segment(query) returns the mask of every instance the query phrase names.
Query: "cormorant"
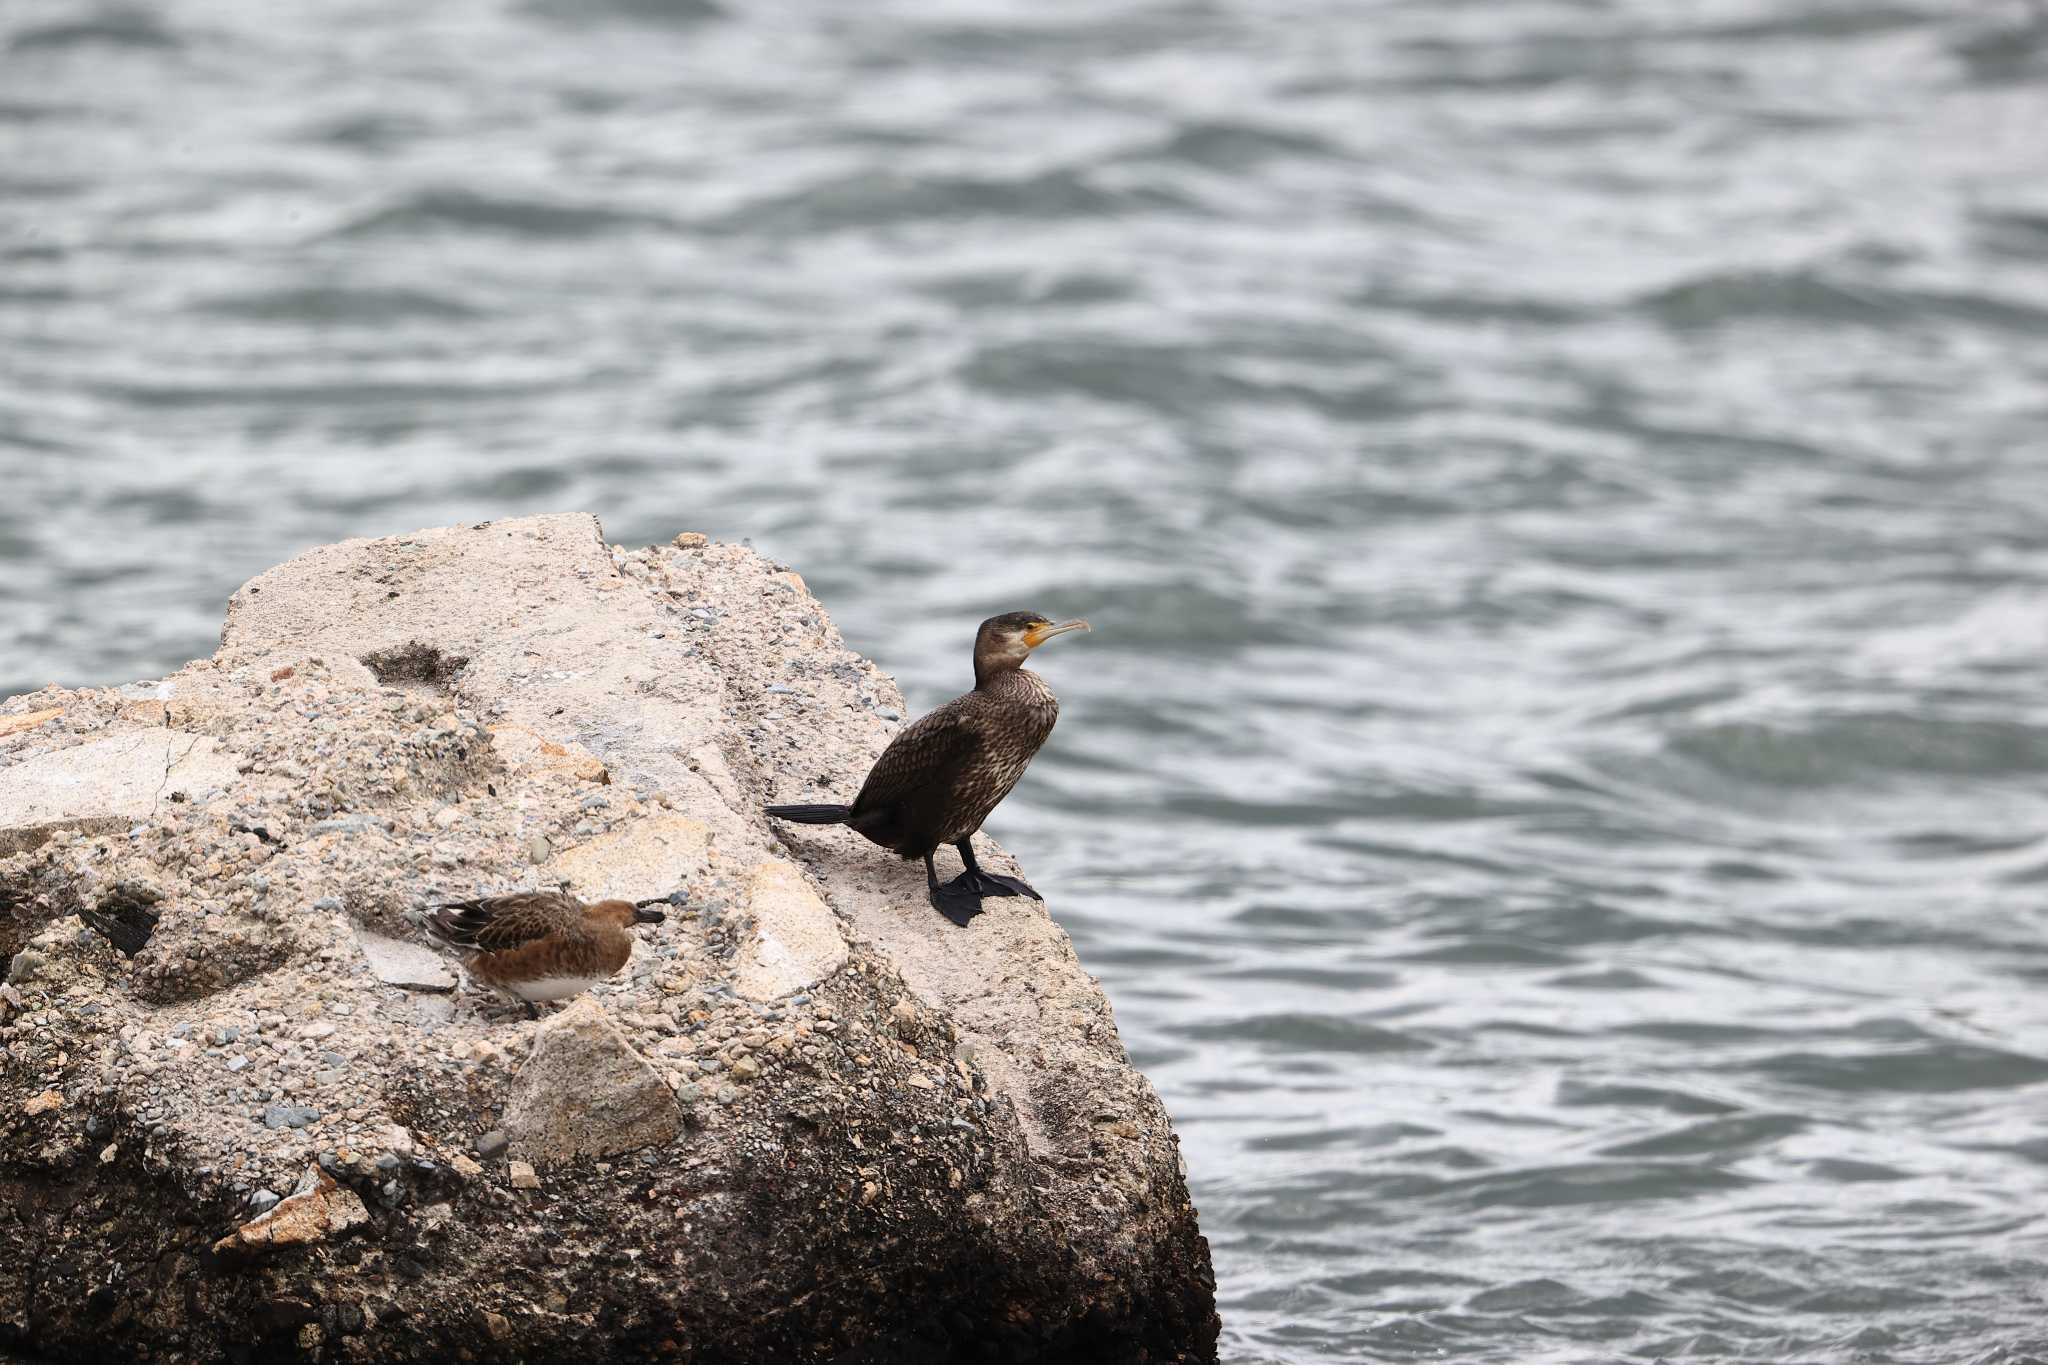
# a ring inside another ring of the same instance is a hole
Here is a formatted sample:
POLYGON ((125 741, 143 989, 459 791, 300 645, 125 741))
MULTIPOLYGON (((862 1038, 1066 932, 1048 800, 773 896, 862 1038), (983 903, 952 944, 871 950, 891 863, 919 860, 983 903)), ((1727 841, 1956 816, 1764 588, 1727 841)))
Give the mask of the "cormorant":
POLYGON ((980 870, 970 840, 996 805, 1010 792, 1055 725, 1058 701, 1044 680, 1021 666, 1032 650, 1057 635, 1090 628, 1084 620, 1055 623, 1036 613, 1014 612, 986 619, 977 630, 974 652, 975 688, 932 711, 901 731, 875 763, 853 804, 769 805, 766 814, 798 823, 847 826, 907 859, 924 859, 931 903, 950 921, 963 927, 979 910, 984 896, 1041 896, 1022 880, 980 870), (958 850, 965 870, 941 886, 932 861, 935 848, 949 842, 958 850))

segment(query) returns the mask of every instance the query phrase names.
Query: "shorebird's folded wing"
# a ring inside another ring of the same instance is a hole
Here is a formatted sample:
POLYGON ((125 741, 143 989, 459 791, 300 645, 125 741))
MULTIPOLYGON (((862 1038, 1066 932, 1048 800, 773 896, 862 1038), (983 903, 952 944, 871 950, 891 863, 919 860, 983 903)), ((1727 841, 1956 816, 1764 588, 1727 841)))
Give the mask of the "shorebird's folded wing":
POLYGON ((501 952, 580 924, 583 906, 575 899, 558 892, 533 891, 449 903, 439 906, 428 919, 429 933, 451 946, 472 951, 501 952))

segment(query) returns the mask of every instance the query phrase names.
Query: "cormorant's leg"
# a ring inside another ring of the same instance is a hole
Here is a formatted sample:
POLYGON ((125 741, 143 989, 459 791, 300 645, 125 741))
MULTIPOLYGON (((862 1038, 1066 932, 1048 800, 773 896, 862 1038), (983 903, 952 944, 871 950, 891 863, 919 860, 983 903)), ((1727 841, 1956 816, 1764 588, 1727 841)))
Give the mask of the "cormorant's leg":
POLYGON ((986 872, 980 868, 972 850, 971 837, 956 841, 955 846, 961 856, 965 870, 961 878, 971 882, 982 896, 1006 896, 1023 895, 1039 901, 1043 899, 1034 889, 1020 879, 986 872))
POLYGON ((981 894, 966 883, 966 873, 949 883, 941 884, 937 877, 932 853, 928 852, 924 857, 928 880, 928 892, 931 904, 950 922, 963 927, 981 911, 981 894))

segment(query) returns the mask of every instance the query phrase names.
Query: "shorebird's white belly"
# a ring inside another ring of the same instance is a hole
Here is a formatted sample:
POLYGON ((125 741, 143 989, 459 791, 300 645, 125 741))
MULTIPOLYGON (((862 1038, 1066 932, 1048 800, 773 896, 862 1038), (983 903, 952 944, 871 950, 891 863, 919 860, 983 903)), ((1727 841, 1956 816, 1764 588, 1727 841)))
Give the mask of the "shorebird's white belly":
POLYGON ((560 976, 538 978, 526 981, 504 983, 501 988, 528 1002, 548 1002, 562 1000, 587 991, 596 983, 597 978, 560 976))

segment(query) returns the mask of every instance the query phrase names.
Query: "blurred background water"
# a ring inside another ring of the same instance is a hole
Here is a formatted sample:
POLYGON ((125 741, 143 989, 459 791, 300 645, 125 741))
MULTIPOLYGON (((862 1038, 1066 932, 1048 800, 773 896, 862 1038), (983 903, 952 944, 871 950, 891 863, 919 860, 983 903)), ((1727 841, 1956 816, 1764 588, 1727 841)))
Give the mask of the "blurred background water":
POLYGON ((307 545, 520 513, 589 508, 628 544, 703 529, 794 564, 921 709, 963 686, 972 624, 1000 608, 1090 615, 1098 631, 1046 653, 1066 719, 995 822, 1114 995, 1125 1036, 1175 1113, 1219 1274, 1228 1361, 2019 1361, 2048 1352, 2048 695, 2048 16, 2023 6, 1835 0, 960 0, 842 5, 819 0, 159 0, 141 7, 7 0, 0 25, 0 692, 151 677, 211 650, 227 593, 307 545))

